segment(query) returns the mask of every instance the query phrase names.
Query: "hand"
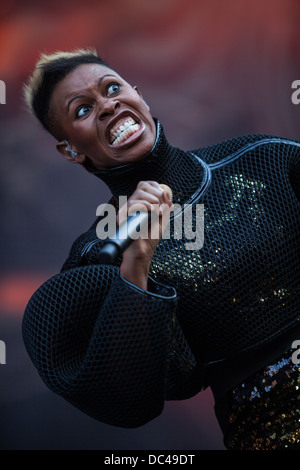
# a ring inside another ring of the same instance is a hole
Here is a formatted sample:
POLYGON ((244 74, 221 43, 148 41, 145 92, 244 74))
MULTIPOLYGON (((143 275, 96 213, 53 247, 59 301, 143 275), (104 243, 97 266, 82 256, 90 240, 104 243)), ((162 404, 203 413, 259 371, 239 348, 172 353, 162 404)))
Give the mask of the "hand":
POLYGON ((120 273, 125 279, 143 289, 147 289, 148 276, 150 263, 156 248, 168 223, 173 206, 168 189, 162 189, 158 183, 153 181, 141 181, 132 195, 127 202, 119 211, 117 218, 117 222, 120 226, 126 220, 127 216, 140 210, 146 210, 151 213, 151 223, 147 232, 143 237, 133 241, 123 254, 123 260, 120 269, 120 273))

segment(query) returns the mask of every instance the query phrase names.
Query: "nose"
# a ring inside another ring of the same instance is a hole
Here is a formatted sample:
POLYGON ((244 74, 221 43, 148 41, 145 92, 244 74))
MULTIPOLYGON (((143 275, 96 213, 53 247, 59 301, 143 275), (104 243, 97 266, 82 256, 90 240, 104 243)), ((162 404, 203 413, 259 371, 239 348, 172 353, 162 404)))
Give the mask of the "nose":
POLYGON ((118 100, 113 99, 109 98, 111 99, 105 99, 100 105, 99 115, 98 116, 100 120, 104 120, 107 117, 113 115, 118 108, 119 108, 120 104, 118 100))

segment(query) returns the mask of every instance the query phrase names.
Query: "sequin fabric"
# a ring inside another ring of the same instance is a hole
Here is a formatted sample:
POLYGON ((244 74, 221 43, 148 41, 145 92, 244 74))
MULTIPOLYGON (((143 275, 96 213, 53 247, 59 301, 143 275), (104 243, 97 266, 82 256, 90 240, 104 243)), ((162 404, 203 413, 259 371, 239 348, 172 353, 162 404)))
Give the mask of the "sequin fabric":
POLYGON ((226 448, 233 450, 285 450, 300 449, 300 365, 293 363, 291 351, 287 351, 283 356, 233 389, 229 397, 230 404, 229 429, 228 434, 225 438, 226 448))

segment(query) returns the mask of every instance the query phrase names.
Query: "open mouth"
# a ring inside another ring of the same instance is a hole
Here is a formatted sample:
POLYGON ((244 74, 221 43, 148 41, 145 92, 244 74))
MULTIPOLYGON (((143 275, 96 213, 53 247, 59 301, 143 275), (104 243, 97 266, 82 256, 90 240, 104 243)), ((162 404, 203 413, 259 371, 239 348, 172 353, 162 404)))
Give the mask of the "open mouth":
POLYGON ((141 127, 139 123, 134 120, 131 116, 124 116, 120 118, 110 130, 109 135, 110 144, 113 146, 119 145, 126 142, 130 137, 139 131, 141 127))

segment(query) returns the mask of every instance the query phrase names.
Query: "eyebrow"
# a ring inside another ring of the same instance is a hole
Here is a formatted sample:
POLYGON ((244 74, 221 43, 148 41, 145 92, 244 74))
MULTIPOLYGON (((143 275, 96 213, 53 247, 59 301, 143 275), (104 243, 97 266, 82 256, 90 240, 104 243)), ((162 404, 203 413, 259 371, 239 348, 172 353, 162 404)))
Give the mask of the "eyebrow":
MULTIPOLYGON (((84 95, 77 95, 73 97, 69 100, 69 101, 67 105, 67 110, 69 111, 70 106, 73 101, 79 98, 83 98, 86 96, 84 95)), ((109 77, 115 77, 116 79, 116 76, 112 74, 105 74, 99 79, 97 83, 97 87, 99 88, 104 78, 109 77)))

